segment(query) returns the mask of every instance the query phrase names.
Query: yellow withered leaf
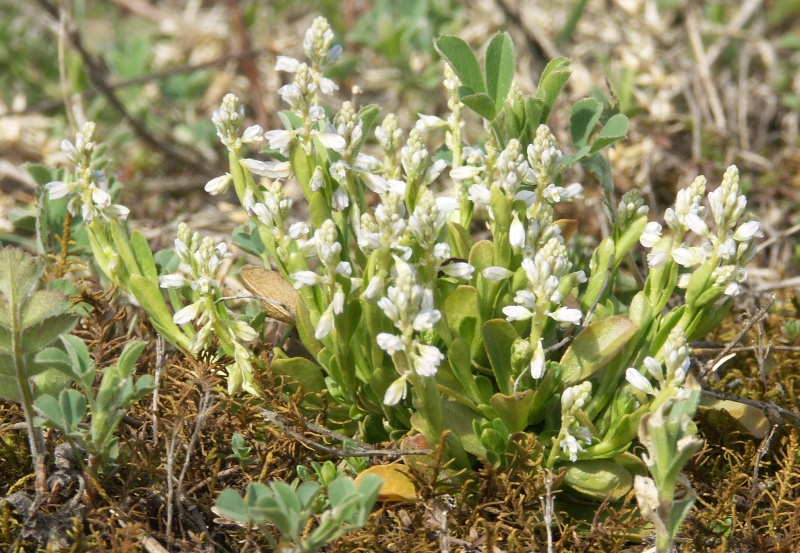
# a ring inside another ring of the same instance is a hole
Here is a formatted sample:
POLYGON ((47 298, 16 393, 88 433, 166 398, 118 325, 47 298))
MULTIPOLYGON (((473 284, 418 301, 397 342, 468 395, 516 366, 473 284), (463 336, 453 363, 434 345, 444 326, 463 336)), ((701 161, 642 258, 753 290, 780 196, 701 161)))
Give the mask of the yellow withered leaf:
POLYGON ((242 282, 246 289, 258 298, 267 316, 289 324, 294 325, 300 302, 299 295, 292 285, 283 278, 279 273, 258 266, 249 266, 241 269, 240 276, 242 282))
POLYGON ((387 465, 377 465, 367 468, 356 477, 355 482, 357 486, 364 475, 369 474, 377 475, 384 481, 377 498, 377 501, 418 501, 419 499, 414 483, 410 475, 410 469, 406 465, 398 464, 391 464, 387 465))

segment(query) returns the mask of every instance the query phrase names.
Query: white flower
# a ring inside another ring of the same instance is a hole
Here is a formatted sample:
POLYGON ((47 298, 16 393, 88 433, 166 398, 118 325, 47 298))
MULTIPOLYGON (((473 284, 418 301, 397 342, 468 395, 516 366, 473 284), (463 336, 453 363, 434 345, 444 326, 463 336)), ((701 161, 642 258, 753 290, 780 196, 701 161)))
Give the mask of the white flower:
POLYGON ((203 304, 203 300, 198 300, 198 301, 188 305, 176 312, 173 316, 173 322, 178 325, 182 325, 193 321, 198 315, 203 304))
POLYGON ((662 230, 662 226, 657 222, 648 222, 639 240, 642 245, 646 248, 652 248, 660 238, 662 230))
POLYGON ((161 288, 181 288, 190 282, 184 277, 180 275, 163 275, 159 277, 159 284, 161 288))
POLYGON ((707 236, 711 233, 706 223, 695 213, 689 213, 685 216, 684 221, 685 225, 692 231, 700 236, 707 236))
POLYGON ((580 445, 575 437, 571 435, 567 435, 560 443, 561 450, 569 455, 570 460, 573 462, 577 461, 577 452, 585 452, 584 448, 580 445))
POLYGON ((503 307, 503 312, 509 321, 519 321, 526 320, 530 319, 533 315, 533 313, 525 307, 517 305, 503 307))
POLYGON ((468 193, 468 200, 486 205, 488 205, 491 203, 491 194, 488 188, 484 185, 475 184, 470 187, 468 193))
POLYGON ((61 198, 69 194, 73 189, 77 185, 59 181, 55 181, 45 185, 46 189, 48 190, 50 199, 56 199, 61 198))
POLYGON ((421 131, 433 130, 439 128, 447 126, 447 122, 439 117, 431 115, 418 114, 418 120, 416 121, 415 128, 421 131))
POLYGON ((212 195, 216 195, 225 192, 229 185, 232 180, 231 174, 227 173, 226 174, 215 178, 211 180, 205 185, 204 190, 212 195))
POLYGON ((484 169, 482 166, 466 166, 453 167, 450 172, 450 177, 455 181, 471 180, 479 176, 484 169))
POLYGON ((462 262, 457 262, 453 263, 450 263, 446 265, 442 265, 439 270, 449 277, 460 278, 468 280, 471 279, 474 271, 474 267, 468 263, 462 262))
POLYGON ((435 309, 421 309, 414 317, 412 325, 415 331, 423 331, 431 329, 435 323, 439 321, 441 317, 441 313, 435 309))
POLYGON ((259 334, 249 325, 242 321, 230 321, 230 329, 234 336, 240 340, 247 342, 254 340, 259 334))
POLYGON ((626 380, 635 388, 649 395, 656 396, 656 392, 649 380, 632 366, 626 370, 626 380))
POLYGON ((530 367, 531 376, 537 380, 543 377, 545 371, 546 365, 544 350, 541 341, 539 341, 535 349, 531 360, 530 367))
POLYGON ((383 286, 383 280, 378 276, 373 276, 370 280, 368 285, 364 293, 364 297, 367 299, 371 299, 378 295, 381 291, 383 286))
POLYGON ((271 130, 265 133, 265 138, 268 142, 271 149, 280 151, 287 154, 289 145, 295 137, 296 133, 292 131, 284 130, 271 130))
POLYGON ((406 387, 407 373, 406 373, 392 383, 387 389, 384 396, 384 404, 388 406, 394 406, 406 397, 407 385, 406 387))
POLYGON ((525 246, 525 241, 526 235, 524 226, 520 220, 516 211, 513 211, 513 219, 510 226, 509 233, 509 242, 515 252, 517 252, 525 246))
POLYGON ((324 277, 317 274, 312 271, 304 270, 289 274, 290 278, 295 281, 294 286, 297 290, 305 286, 314 286, 322 282, 323 282, 324 277))
POLYGON ((704 262, 704 257, 698 253, 698 250, 685 247, 674 248, 672 252, 672 257, 675 262, 684 267, 690 268, 698 266, 704 262))
POLYGON ((481 272, 482 276, 488 280, 493 281, 501 281, 513 276, 513 272, 503 267, 496 266, 492 266, 486 268, 481 272))
POLYGON ((344 138, 336 133, 330 132, 316 132, 315 135, 326 148, 333 150, 339 153, 344 153, 347 144, 344 138))
POLYGON ((415 363, 414 368, 417 373, 423 376, 435 376, 439 365, 444 358, 444 356, 438 348, 434 346, 425 344, 417 344, 418 356, 415 356, 415 363))
POLYGON ((315 330, 315 338, 318 340, 323 340, 330 332, 333 328, 334 324, 334 312, 333 305, 329 305, 322 314, 315 330))
POLYGON ((578 309, 563 306, 548 314, 554 320, 561 322, 567 322, 577 324, 581 321, 582 315, 581 311, 578 309))
POLYGON ((300 63, 297 59, 287 56, 279 55, 275 66, 275 71, 281 71, 291 73, 295 73, 299 67, 300 63))
POLYGON ((740 225, 735 232, 733 238, 738 242, 747 241, 757 236, 759 237, 763 235, 760 231, 761 224, 756 221, 750 221, 740 225))
POLYGON ((111 205, 111 198, 108 192, 96 186, 92 185, 92 201, 94 205, 98 208, 102 209, 107 207, 111 205))
POLYGON ((379 333, 376 339, 378 346, 390 355, 394 355, 397 351, 403 351, 405 347, 400 337, 398 336, 387 333, 379 333))
POLYGON ((263 130, 260 125, 254 125, 247 128, 244 132, 241 139, 242 143, 248 143, 259 142, 263 140, 262 135, 264 131, 263 130))
POLYGON ((668 262, 669 258, 668 254, 664 252, 652 252, 647 255, 647 260, 649 268, 659 268, 664 266, 668 262))

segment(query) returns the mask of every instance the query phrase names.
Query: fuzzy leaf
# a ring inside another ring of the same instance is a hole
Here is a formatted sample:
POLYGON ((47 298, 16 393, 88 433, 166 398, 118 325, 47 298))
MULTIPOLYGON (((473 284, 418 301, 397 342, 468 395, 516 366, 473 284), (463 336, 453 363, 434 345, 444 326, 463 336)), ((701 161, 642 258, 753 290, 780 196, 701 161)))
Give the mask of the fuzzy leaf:
POLYGON ((21 305, 25 297, 36 284, 44 267, 43 263, 23 251, 10 247, 0 249, 0 291, 12 305, 12 309, 21 305))
POLYGON ((22 331, 50 317, 64 314, 68 312, 70 308, 70 300, 65 294, 57 290, 38 290, 32 294, 22 308, 22 331))
POLYGON ((508 32, 495 34, 487 49, 485 60, 486 83, 488 95, 494 100, 495 109, 496 113, 501 109, 511 87, 514 74, 514 52, 511 38, 508 32))
POLYGON ((434 45, 437 50, 454 71, 463 85, 479 93, 486 90, 478 61, 472 50, 466 42, 457 37, 449 35, 445 35, 437 38, 434 42, 434 45))
POLYGON ((565 388, 583 381, 606 366, 636 333, 637 327, 631 320, 623 316, 613 316, 593 322, 579 333, 572 342, 560 361, 562 371, 561 376, 562 384, 565 388))
POLYGON ((235 489, 227 488, 220 494, 215 503, 215 510, 221 515, 237 522, 246 523, 250 522, 250 518, 242 497, 235 489))
POLYGON ((77 317, 70 314, 64 314, 48 318, 35 325, 27 328, 24 333, 22 340, 23 350, 27 352, 34 352, 42 349, 49 345, 61 335, 71 330, 77 323, 77 317))

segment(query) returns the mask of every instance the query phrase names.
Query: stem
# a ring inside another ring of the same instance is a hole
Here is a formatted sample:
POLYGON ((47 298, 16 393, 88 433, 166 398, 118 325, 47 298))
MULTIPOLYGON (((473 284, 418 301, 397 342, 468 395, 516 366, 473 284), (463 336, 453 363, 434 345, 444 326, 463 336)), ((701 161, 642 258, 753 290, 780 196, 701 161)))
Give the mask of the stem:
POLYGON ((22 326, 19 305, 15 298, 9 298, 9 306, 12 322, 11 344, 17 380, 22 400, 22 407, 25 417, 25 421, 28 433, 30 450, 32 457, 36 479, 35 484, 37 496, 41 499, 47 492, 47 480, 44 439, 40 428, 34 425, 34 412, 33 408, 34 396, 26 370, 21 332, 22 326))

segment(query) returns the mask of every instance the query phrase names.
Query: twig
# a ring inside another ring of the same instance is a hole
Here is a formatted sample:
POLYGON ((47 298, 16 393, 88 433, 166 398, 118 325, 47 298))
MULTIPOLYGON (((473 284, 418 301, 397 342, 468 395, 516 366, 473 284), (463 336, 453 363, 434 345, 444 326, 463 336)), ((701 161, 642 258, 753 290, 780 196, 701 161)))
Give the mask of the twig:
MULTIPOLYGON (((228 63, 243 58, 258 57, 272 50, 269 48, 259 48, 225 55, 205 62, 174 67, 127 80, 110 80, 106 82, 108 88, 115 90, 144 84, 165 79, 169 77, 186 73, 190 73, 228 63)), ((45 112, 64 105, 67 99, 48 101, 26 106, 18 111, 10 111, 4 114, 0 114, 0 118, 24 115, 31 113, 45 112)), ((81 98, 91 99, 102 93, 96 88, 74 95, 81 98)))
POLYGON ((734 16, 724 30, 724 35, 720 37, 717 41, 710 45, 706 52, 706 58, 709 64, 713 64, 727 46, 730 40, 730 35, 736 34, 747 22, 750 18, 763 4, 763 0, 749 0, 742 4, 739 10, 734 16))
POLYGON ((697 9, 691 8, 686 11, 686 29, 690 44, 697 63, 698 75, 701 83, 705 91, 712 114, 718 131, 723 132, 727 129, 727 123, 725 113, 717 90, 713 83, 713 81, 710 71, 710 63, 704 50, 697 22, 697 9))
POLYGON ((779 425, 774 424, 768 435, 764 439, 758 449, 753 474, 753 482, 751 494, 753 498, 757 497, 758 493, 757 487, 759 474, 760 462, 769 450, 771 442, 779 425))
POLYGON ((554 512, 553 483, 553 477, 550 469, 545 469, 545 495, 540 497, 544 511, 544 521, 547 538, 547 553, 553 553, 553 538, 552 527, 554 512))
POLYGON ((557 47, 538 26, 529 18, 524 17, 521 5, 510 0, 496 0, 496 3, 501 9, 506 16, 507 20, 515 25, 522 31, 527 43, 528 49, 532 52, 536 52, 541 60, 549 60, 561 57, 563 56, 557 47))
POLYGON ((727 400, 733 401, 761 409, 767 412, 771 411, 792 418, 799 422, 800 422, 800 416, 792 411, 779 406, 775 403, 755 400, 709 390, 703 389, 702 394, 711 398, 727 400))
MULTIPOLYGON (((293 430, 289 427, 291 423, 284 416, 272 411, 263 408, 259 410, 265 420, 283 431, 290 436, 311 448, 332 455, 342 457, 362 457, 385 456, 394 457, 406 455, 421 455, 434 453, 432 449, 369 449, 369 444, 360 444, 358 449, 343 449, 319 443, 293 430)), ((345 443, 355 441, 348 437, 309 423, 305 426, 310 430, 327 436, 345 443)))
POLYGON ((717 355, 713 360, 707 363, 699 377, 702 382, 705 379, 715 365, 724 357, 730 353, 733 348, 751 328, 765 317, 769 308, 775 300, 775 296, 772 294, 766 304, 760 308, 758 312, 752 317, 746 321, 739 332, 717 355))
POLYGON ((159 436, 158 415, 159 395, 160 381, 165 359, 165 346, 163 337, 159 334, 156 339, 156 361, 154 373, 154 387, 151 407, 152 415, 152 427, 153 443, 157 445, 159 436))
MULTIPOLYGON (((130 113, 111 87, 109 87, 106 78, 106 71, 103 65, 87 50, 77 29, 71 21, 66 21, 66 36, 80 55, 87 69, 87 73, 89 78, 106 98, 109 103, 122 117, 142 140, 155 149, 165 152, 168 156, 193 168, 198 173, 212 174, 216 171, 207 165, 196 152, 190 155, 174 147, 166 141, 161 140, 151 133, 142 122, 130 113)), ((48 0, 38 0, 38 2, 49 15, 58 21, 63 15, 59 8, 48 0)))
MULTIPOLYGON (((269 125, 268 116, 263 103, 264 94, 262 89, 260 77, 258 69, 252 56, 245 56, 240 59, 240 66, 250 85, 256 116, 259 124, 266 128, 269 125)), ((252 50, 252 46, 248 30, 241 11, 240 0, 228 0, 229 9, 232 31, 236 40, 236 49, 242 51, 248 51, 252 50)))

